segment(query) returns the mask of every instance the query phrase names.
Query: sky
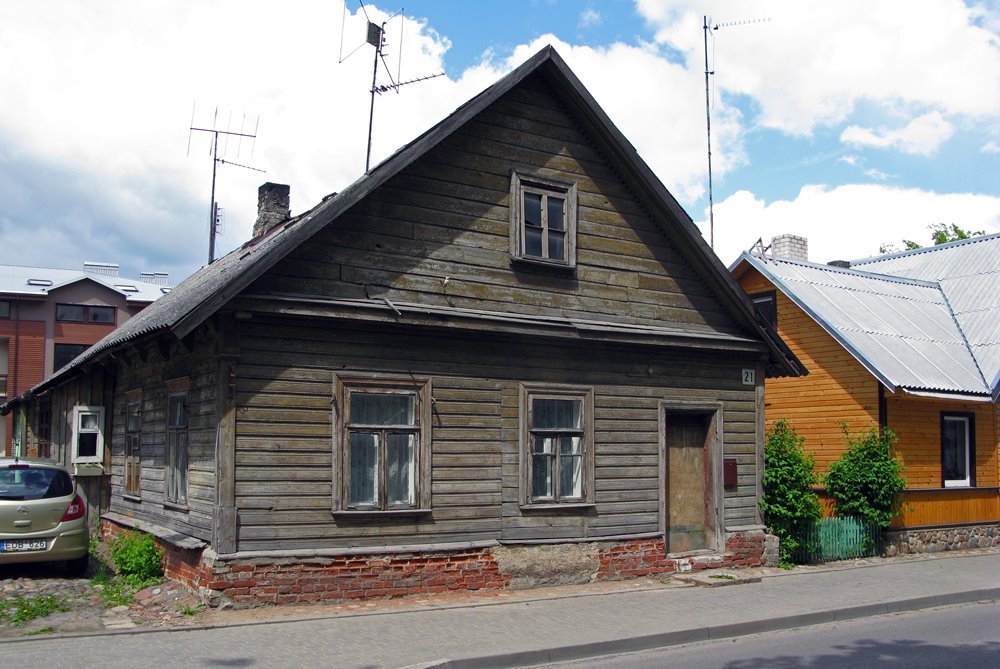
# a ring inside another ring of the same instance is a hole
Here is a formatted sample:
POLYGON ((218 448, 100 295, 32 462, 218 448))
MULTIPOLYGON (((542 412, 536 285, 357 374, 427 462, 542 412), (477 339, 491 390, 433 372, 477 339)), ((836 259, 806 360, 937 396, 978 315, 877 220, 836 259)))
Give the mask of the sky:
POLYGON ((929 225, 954 224, 969 232, 1000 232, 1000 0, 898 0, 412 0, 404 6, 336 0, 45 0, 0 0, 0 264, 74 268, 88 261, 119 263, 123 275, 167 271, 174 285, 207 262, 212 175, 221 218, 217 257, 250 238, 260 183, 290 184, 292 214, 303 212, 364 174, 375 50, 364 41, 367 22, 385 23, 386 55, 377 72, 377 86, 422 79, 375 97, 371 154, 373 167, 547 44, 551 43, 690 216, 726 266, 757 242, 786 232, 808 238, 810 260, 859 259, 910 240, 931 245, 929 225), (712 220, 709 225, 707 120, 711 122, 712 220), (219 131, 218 161, 211 156, 215 129, 219 131))

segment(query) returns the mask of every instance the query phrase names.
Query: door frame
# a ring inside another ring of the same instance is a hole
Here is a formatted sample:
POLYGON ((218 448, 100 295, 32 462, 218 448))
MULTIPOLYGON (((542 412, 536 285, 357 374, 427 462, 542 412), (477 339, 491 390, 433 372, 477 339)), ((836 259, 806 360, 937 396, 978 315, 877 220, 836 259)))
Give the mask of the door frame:
POLYGON ((723 405, 722 401, 701 400, 666 399, 660 401, 658 409, 659 437, 659 528, 664 540, 666 552, 670 553, 668 525, 669 516, 667 486, 669 480, 667 442, 667 417, 669 413, 701 414, 707 417, 706 447, 708 452, 706 477, 708 481, 706 493, 706 550, 721 551, 724 546, 724 535, 723 454, 723 405))

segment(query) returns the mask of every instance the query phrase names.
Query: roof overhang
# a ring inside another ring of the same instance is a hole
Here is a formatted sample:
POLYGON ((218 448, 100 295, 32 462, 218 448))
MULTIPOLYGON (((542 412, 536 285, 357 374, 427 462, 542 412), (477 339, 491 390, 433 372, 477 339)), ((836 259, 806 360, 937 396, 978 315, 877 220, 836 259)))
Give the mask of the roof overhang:
POLYGON ((905 388, 899 388, 904 394, 916 397, 932 399, 955 401, 985 403, 991 403, 996 400, 989 395, 971 394, 942 391, 932 390, 920 390, 905 388))

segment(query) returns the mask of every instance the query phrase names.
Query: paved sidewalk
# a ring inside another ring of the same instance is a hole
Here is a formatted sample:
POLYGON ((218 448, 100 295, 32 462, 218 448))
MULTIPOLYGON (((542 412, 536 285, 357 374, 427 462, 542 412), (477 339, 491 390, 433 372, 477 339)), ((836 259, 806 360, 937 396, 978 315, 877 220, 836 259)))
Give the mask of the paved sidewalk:
POLYGON ((106 668, 142 666, 147 659, 161 667, 255 666, 336 667, 344 669, 416 667, 442 669, 515 667, 727 637, 922 608, 976 601, 1000 600, 1000 553, 992 551, 940 555, 921 559, 884 560, 853 568, 801 569, 763 578, 761 582, 713 588, 672 586, 491 603, 386 611, 301 620, 283 620, 210 628, 35 639, 4 644, 4 654, 18 657, 18 666, 73 666, 72 657, 93 659, 106 668), (65 657, 72 654, 66 662, 52 663, 52 657, 65 657))

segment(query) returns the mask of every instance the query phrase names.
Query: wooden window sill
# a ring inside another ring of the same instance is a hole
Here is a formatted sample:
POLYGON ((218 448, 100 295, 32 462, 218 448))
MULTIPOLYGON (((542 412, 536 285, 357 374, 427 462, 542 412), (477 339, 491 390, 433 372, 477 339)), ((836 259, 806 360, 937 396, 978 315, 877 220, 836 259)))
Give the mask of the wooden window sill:
POLYGON ((353 518, 401 517, 430 514, 433 510, 429 508, 415 508, 413 509, 367 510, 336 510, 332 511, 332 515, 336 518, 342 518, 346 519, 353 518))
POLYGON ((596 508, 597 504, 586 502, 575 502, 571 503, 541 503, 521 504, 521 511, 549 511, 572 510, 584 510, 596 508))

